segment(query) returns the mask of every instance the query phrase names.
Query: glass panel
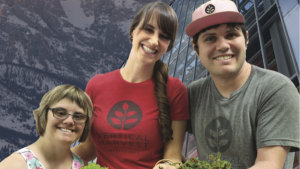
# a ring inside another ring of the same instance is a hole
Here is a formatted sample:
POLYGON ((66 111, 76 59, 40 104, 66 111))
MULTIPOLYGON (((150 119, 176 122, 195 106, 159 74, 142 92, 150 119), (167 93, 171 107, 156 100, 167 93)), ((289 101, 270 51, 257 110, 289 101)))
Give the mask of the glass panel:
POLYGON ((288 35, 288 37, 287 37, 290 41, 291 46, 294 54, 294 57, 293 57, 296 63, 297 63, 298 71, 300 70, 300 49, 299 51, 300 41, 299 39, 300 35, 300 27, 299 14, 300 8, 299 4, 295 3, 296 0, 279 0, 280 6, 280 8, 283 14, 284 18, 284 22, 288 35))
POLYGON ((184 32, 182 38, 182 43, 187 43, 189 42, 191 38, 185 33, 185 29, 187 25, 191 22, 192 18, 192 14, 194 10, 195 6, 195 1, 193 0, 189 0, 189 2, 187 14, 184 28, 184 32))
POLYGON ((174 1, 173 2, 171 6, 175 11, 176 11, 176 10, 178 6, 178 2, 180 1, 176 0, 174 1))
POLYGON ((197 59, 196 74, 196 76, 194 80, 201 79, 199 78, 204 77, 208 75, 208 73, 206 69, 201 63, 200 59, 198 57, 197 59))
MULTIPOLYGON (((185 16, 183 15, 181 15, 182 8, 183 4, 184 6, 183 1, 180 1, 178 4, 178 8, 176 9, 176 13, 178 17, 178 19, 179 21, 185 18, 185 16)), ((179 29, 180 28, 180 24, 178 24, 178 31, 176 35, 176 36, 174 44, 178 47, 180 47, 180 42, 182 33, 182 29, 179 29)))
POLYGON ((251 60, 252 57, 255 56, 258 51, 260 51, 260 44, 259 40, 258 35, 257 33, 253 35, 252 36, 249 32, 249 42, 247 46, 247 52, 246 50, 247 56, 247 60, 251 60))
POLYGON ((185 85, 188 84, 194 80, 195 67, 196 65, 195 66, 197 56, 192 47, 192 45, 189 45, 188 52, 186 67, 185 69, 183 82, 185 85))
POLYGON ((255 22, 255 17, 254 6, 252 1, 244 1, 244 2, 239 4, 239 8, 240 12, 244 15, 246 25, 250 26, 251 25, 255 22))
POLYGON ((171 60, 170 64, 169 65, 169 75, 174 77, 174 73, 176 64, 176 56, 175 59, 171 60))
POLYGON ((178 55, 178 48, 180 44, 178 43, 176 44, 174 44, 174 46, 171 51, 170 54, 171 52, 169 59, 167 60, 166 61, 168 65, 171 63, 171 58, 174 60, 175 57, 175 60, 178 55))
POLYGON ((264 68, 262 57, 260 49, 255 55, 250 58, 251 59, 247 61, 252 64, 253 64, 262 68, 264 68))
MULTIPOLYGON (((189 3, 189 7, 188 5, 189 11, 188 9, 186 21, 187 24, 191 22, 192 18, 192 14, 194 11, 198 6, 196 6, 195 0, 190 0, 189 3)), ((200 0, 196 1, 199 2, 199 1, 200 0)))
POLYGON ((188 15, 186 15, 188 7, 189 2, 188 4, 186 1, 187 1, 189 0, 185 0, 185 1, 185 3, 183 3, 181 13, 180 11, 180 15, 178 19, 178 29, 182 31, 185 27, 185 23, 186 17, 188 15))
POLYGON ((261 16, 265 11, 264 1, 262 0, 256 0, 257 6, 258 17, 259 16, 261 16))
POLYGON ((263 31, 263 37, 265 45, 264 46, 266 54, 266 57, 268 65, 268 69, 277 70, 277 66, 274 53, 273 48, 272 42, 271 39, 270 31, 269 30, 271 29, 267 28, 263 31))
POLYGON ((176 65, 176 61, 178 57, 178 48, 175 48, 172 52, 169 62, 169 75, 174 76, 175 67, 176 65))
POLYGON ((182 2, 184 1, 180 0, 176 0, 178 1, 176 9, 174 9, 178 17, 180 14, 181 8, 182 6, 182 2))
MULTIPOLYGON (((278 0, 279 5, 282 13, 284 16, 295 7, 298 5, 299 1, 300 0, 278 0)), ((299 14, 298 17, 299 19, 299 14)))
POLYGON ((270 40, 271 40, 271 37, 269 29, 271 28, 268 27, 264 29, 262 34, 263 36, 263 40, 264 38, 265 43, 270 40))
POLYGON ((265 44, 267 58, 268 62, 268 69, 275 70, 273 71, 278 71, 277 64, 275 57, 275 56, 272 43, 270 40, 267 44, 266 46, 265 44))
POLYGON ((168 65, 168 63, 170 56, 170 51, 166 53, 163 55, 162 61, 168 65))
POLYGON ((175 77, 179 78, 182 82, 183 79, 183 75, 185 66, 185 64, 187 53, 187 44, 184 49, 180 52, 177 62, 175 77))
POLYGON ((246 24, 246 30, 248 30, 248 33, 249 38, 250 42, 252 38, 253 40, 253 38, 258 36, 257 27, 256 23, 254 24, 249 27, 248 28, 246 24))
MULTIPOLYGON (((178 29, 178 33, 180 36, 181 40, 181 44, 180 48, 183 48, 179 50, 182 50, 185 46, 186 45, 187 45, 187 41, 186 38, 188 38, 185 32, 185 28, 187 23, 186 22, 186 17, 188 17, 187 15, 188 5, 191 3, 185 2, 182 8, 181 14, 179 18, 178 29), (182 43, 186 43, 186 44, 182 44, 182 43)), ((191 1, 193 0, 189 0, 187 1, 191 1)))

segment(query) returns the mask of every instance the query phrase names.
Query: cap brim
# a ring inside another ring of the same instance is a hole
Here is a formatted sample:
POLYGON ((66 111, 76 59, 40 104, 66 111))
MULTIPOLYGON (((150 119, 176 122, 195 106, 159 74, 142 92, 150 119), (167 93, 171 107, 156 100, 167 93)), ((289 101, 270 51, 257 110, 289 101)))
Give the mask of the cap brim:
POLYGON ((236 12, 226 11, 227 12, 222 12, 206 16, 198 19, 189 24, 186 28, 186 32, 188 36, 192 37, 199 32, 204 29, 211 26, 220 24, 229 23, 245 23, 244 18, 241 14, 236 12))

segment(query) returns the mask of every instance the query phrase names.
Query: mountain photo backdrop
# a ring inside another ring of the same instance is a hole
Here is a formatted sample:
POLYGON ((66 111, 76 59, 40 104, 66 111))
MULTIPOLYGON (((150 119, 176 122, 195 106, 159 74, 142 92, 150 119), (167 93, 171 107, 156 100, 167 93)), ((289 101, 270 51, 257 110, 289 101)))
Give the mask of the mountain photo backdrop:
MULTIPOLYGON (((119 68, 122 64, 127 59, 131 45, 128 32, 131 21, 140 7, 146 3, 151 2, 150 0, 0 0, 0 161, 15 151, 34 142, 38 137, 32 111, 37 108, 42 97, 49 89, 61 84, 72 84, 84 89, 89 79, 98 73, 105 73, 119 68)), ((170 2, 165 0, 166 4, 170 2)))

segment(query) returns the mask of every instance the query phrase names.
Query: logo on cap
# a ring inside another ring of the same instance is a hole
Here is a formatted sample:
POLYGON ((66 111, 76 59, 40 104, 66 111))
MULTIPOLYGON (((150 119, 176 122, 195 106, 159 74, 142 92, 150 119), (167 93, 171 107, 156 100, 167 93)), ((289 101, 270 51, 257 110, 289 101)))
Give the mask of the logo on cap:
POLYGON ((210 14, 214 12, 215 10, 215 6, 211 4, 207 5, 207 7, 205 8, 205 12, 208 14, 210 14))

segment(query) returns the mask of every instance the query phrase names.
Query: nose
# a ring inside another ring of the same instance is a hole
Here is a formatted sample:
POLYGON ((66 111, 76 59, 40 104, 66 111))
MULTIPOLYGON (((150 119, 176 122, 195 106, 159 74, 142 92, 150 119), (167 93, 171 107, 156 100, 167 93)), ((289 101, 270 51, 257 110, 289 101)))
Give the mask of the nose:
POLYGON ((64 121, 63 119, 63 123, 70 124, 74 124, 75 123, 71 115, 69 115, 64 121))
POLYGON ((151 46, 157 46, 159 42, 159 35, 156 33, 152 35, 150 39, 150 42, 151 46))
POLYGON ((226 52, 230 47, 230 45, 228 41, 224 38, 219 38, 218 41, 216 49, 219 51, 224 52, 226 52))

